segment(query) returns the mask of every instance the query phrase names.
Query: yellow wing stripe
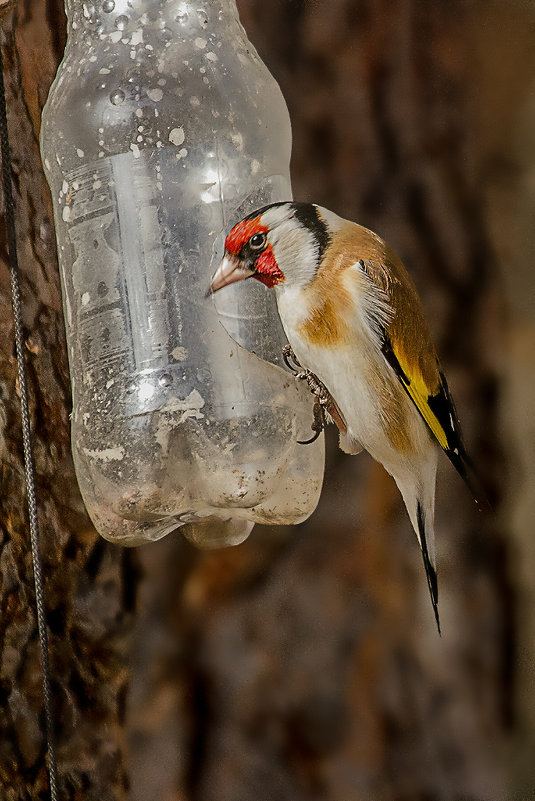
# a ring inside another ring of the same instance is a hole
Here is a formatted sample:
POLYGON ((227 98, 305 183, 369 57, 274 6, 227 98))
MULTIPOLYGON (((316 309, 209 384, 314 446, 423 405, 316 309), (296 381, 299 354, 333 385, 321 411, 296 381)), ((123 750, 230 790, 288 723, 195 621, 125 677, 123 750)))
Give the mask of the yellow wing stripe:
POLYGON ((397 355, 401 367, 405 375, 409 379, 409 383, 401 377, 404 386, 409 395, 420 413, 441 447, 445 450, 449 450, 449 445, 445 431, 438 419, 428 404, 429 392, 425 383, 420 374, 412 375, 408 370, 399 355, 397 355))

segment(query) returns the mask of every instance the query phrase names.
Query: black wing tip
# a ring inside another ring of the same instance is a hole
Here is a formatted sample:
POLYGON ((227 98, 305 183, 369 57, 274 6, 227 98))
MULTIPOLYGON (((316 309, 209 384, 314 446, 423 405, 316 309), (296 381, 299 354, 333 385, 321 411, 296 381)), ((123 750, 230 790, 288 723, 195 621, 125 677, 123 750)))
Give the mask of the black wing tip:
MULTIPOLYGON (((442 391, 442 399, 440 394, 431 399, 436 404, 442 405, 445 400, 446 405, 442 412, 442 416, 446 417, 448 411, 451 423, 451 429, 447 434, 448 443, 450 447, 444 449, 446 454, 470 491, 479 510, 488 512, 492 511, 492 506, 486 493, 481 479, 472 460, 466 450, 464 445, 461 426, 456 409, 444 372, 439 369, 442 391)), ((436 412, 441 412, 437 407, 436 412)))
MULTIPOLYGON (((428 396, 428 403, 431 410, 443 428, 446 436, 447 447, 442 446, 444 451, 468 487, 479 510, 491 512, 492 506, 483 487, 483 484, 464 446, 460 422, 458 418, 455 406, 446 378, 437 361, 440 379, 439 391, 434 395, 428 396)), ((392 368, 409 396, 410 380, 403 370, 398 360, 386 331, 383 330, 382 352, 387 362, 392 368)), ((418 408, 418 410, 428 427, 430 426, 418 408)), ((434 432, 429 428, 431 434, 435 436, 434 432)))
POLYGON ((436 570, 430 559, 428 551, 425 529, 424 516, 422 505, 418 501, 417 512, 418 525, 420 536, 422 556, 431 600, 439 636, 442 636, 438 607, 438 583, 436 570))
POLYGON ((467 486, 479 511, 488 513, 493 511, 492 505, 483 486, 483 483, 470 457, 461 444, 461 447, 445 450, 446 454, 460 476, 467 486))

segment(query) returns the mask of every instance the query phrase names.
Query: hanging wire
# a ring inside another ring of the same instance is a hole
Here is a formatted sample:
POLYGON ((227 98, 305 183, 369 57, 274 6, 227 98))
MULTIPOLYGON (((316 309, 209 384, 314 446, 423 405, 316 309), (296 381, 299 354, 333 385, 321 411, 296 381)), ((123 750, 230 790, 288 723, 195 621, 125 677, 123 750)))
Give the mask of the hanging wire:
POLYGON ((0 130, 2 169, 6 224, 10 266, 13 311, 15 328, 15 339, 20 395, 24 460, 32 560, 34 577, 37 621, 42 664, 42 681, 46 722, 46 734, 48 753, 49 786, 51 801, 58 801, 57 783, 57 768, 54 737, 49 655, 42 568, 40 552, 40 540, 35 483, 35 469, 33 455, 24 349, 20 278, 17 255, 14 204, 11 175, 11 159, 8 132, 2 49, 0 42, 0 130))

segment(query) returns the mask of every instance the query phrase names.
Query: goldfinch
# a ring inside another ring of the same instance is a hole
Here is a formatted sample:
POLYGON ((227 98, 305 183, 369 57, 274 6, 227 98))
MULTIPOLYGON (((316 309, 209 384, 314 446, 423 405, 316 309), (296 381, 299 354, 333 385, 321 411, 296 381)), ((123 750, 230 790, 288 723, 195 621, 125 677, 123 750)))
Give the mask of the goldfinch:
POLYGON ((469 476, 470 463, 462 441, 456 410, 438 360, 418 294, 401 260, 377 234, 316 205, 294 202, 277 202, 256 211, 234 226, 226 238, 224 256, 209 287, 213 293, 230 284, 253 277, 275 291, 280 317, 297 363, 320 379, 333 400, 331 407, 339 411, 340 448, 353 455, 364 449, 393 476, 401 493, 420 546, 437 626, 440 634, 434 530, 435 487, 438 453, 441 447, 472 490, 473 486, 469 476))

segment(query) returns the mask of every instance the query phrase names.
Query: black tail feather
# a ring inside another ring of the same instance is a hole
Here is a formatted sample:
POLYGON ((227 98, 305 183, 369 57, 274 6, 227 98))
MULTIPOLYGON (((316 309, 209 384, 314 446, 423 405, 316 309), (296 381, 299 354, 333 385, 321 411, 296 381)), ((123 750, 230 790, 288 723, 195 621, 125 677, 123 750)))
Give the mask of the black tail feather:
POLYGON ((441 629, 438 608, 438 589, 437 574, 435 568, 432 563, 429 556, 426 537, 423 508, 418 501, 417 512, 418 525, 421 544, 421 548, 428 586, 438 631, 441 637, 441 629))

